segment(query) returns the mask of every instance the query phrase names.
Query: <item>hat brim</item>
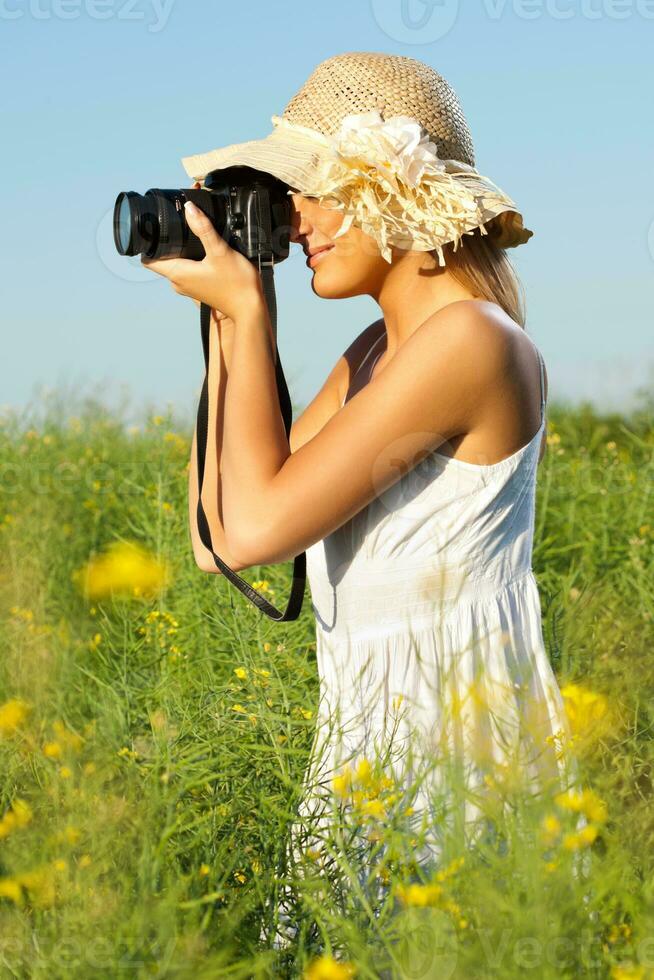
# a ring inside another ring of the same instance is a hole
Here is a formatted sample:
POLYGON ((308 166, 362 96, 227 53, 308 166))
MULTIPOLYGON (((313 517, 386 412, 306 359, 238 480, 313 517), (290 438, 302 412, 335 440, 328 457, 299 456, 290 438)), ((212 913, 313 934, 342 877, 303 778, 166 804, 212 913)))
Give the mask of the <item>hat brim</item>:
MULTIPOLYGON (((330 142, 319 133, 305 132, 299 127, 292 133, 283 126, 277 126, 270 134, 263 138, 214 149, 204 153, 183 157, 181 162, 189 177, 201 183, 211 171, 236 166, 245 166, 271 174, 299 193, 310 193, 317 173, 327 166, 332 155, 330 142)), ((481 204, 481 221, 492 230, 492 238, 501 248, 510 248, 526 242, 534 234, 523 225, 523 218, 514 201, 491 181, 469 165, 455 160, 444 160, 445 168, 448 172, 458 174, 467 191, 475 195, 481 204)))
POLYGON ((311 178, 327 161, 330 147, 298 132, 289 138, 288 133, 278 128, 262 139, 241 143, 182 158, 182 163, 189 177, 200 182, 213 170, 242 165, 254 168, 273 175, 288 185, 299 190, 310 185, 311 178))

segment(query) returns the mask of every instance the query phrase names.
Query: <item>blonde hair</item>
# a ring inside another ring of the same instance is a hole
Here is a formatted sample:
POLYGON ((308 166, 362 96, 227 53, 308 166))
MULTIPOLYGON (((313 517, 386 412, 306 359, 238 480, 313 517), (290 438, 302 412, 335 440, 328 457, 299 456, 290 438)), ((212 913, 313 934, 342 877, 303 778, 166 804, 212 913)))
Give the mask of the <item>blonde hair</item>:
MULTIPOLYGON (((455 279, 475 295, 497 304, 518 324, 524 329, 526 321, 524 290, 505 249, 499 246, 494 239, 492 223, 488 224, 488 234, 482 235, 479 228, 474 229, 473 234, 464 234, 455 252, 453 243, 449 243, 443 247, 446 267, 455 279)), ((431 253, 437 259, 436 251, 431 253)))

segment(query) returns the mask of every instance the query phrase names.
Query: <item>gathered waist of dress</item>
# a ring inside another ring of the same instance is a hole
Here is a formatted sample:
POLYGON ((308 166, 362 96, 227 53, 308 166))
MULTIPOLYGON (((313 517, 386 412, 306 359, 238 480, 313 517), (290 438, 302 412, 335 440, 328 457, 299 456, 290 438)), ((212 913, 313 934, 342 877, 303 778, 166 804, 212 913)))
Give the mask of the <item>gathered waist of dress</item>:
POLYGON ((409 563, 395 559, 355 562, 335 573, 332 582, 321 575, 311 577, 311 592, 319 629, 352 637, 362 630, 367 631, 372 628, 384 630, 407 621, 428 623, 449 613, 461 603, 491 599, 512 583, 533 575, 530 563, 510 561, 504 557, 487 566, 469 559, 456 562, 443 562, 433 558, 409 563))

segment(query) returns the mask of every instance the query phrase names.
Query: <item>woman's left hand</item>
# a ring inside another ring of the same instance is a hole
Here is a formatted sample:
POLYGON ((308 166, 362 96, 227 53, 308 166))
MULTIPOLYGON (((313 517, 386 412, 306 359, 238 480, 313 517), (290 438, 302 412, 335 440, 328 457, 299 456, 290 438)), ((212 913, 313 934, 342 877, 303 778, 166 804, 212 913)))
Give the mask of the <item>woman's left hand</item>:
POLYGON ((179 258, 149 259, 143 255, 141 261, 144 266, 169 279, 175 291, 221 311, 235 322, 252 309, 265 302, 259 274, 255 266, 242 254, 229 246, 222 236, 218 234, 209 218, 198 208, 190 202, 185 203, 185 214, 188 225, 201 241, 206 253, 202 261, 179 258))

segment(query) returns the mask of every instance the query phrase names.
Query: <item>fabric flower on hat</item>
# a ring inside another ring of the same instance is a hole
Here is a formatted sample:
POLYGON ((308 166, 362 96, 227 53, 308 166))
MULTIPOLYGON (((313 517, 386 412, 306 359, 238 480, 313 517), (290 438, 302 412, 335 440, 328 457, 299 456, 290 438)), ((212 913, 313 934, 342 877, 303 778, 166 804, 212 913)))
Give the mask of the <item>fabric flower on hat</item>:
MULTIPOLYGON (((511 208, 514 203, 472 167, 457 161, 439 159, 437 148, 416 120, 406 115, 397 115, 385 120, 378 109, 345 116, 337 133, 331 137, 292 123, 280 116, 271 116, 273 124, 310 135, 322 144, 321 163, 309 185, 300 188, 301 192, 344 212, 343 222, 334 239, 344 235, 354 222, 366 233, 375 239, 385 260, 391 263, 393 246, 403 249, 437 250, 440 266, 446 266, 442 246, 451 241, 456 249, 462 236, 480 226, 481 234, 488 234, 484 222, 511 208)), ((522 227, 519 214, 512 215, 500 226, 504 235, 508 228, 512 239, 528 240, 532 233, 522 227)))

